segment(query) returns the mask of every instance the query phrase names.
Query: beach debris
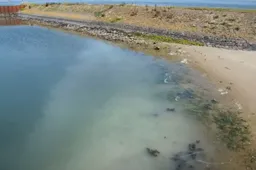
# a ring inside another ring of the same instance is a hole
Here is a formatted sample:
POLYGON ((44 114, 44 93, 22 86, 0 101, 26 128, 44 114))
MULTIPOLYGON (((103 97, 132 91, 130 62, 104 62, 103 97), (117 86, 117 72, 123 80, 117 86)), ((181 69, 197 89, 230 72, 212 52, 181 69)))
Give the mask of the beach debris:
POLYGON ((175 108, 167 108, 166 111, 171 112, 175 112, 175 108))
POLYGON ((242 105, 238 102, 236 102, 235 105, 237 106, 238 110, 241 110, 242 109, 242 105))
POLYGON ((170 52, 169 55, 173 56, 178 55, 176 53, 170 52))
POLYGON ((164 81, 165 84, 168 84, 168 78, 165 78, 164 81))
POLYGON ((155 50, 159 51, 160 49, 161 48, 157 46, 153 48, 155 49, 153 50, 155 50))
POLYGON ((181 63, 184 64, 188 64, 188 60, 186 58, 182 60, 181 63))
POLYGON ((228 94, 228 91, 225 90, 221 88, 219 88, 218 91, 219 91, 221 95, 224 95, 228 94))
POLYGON ((232 70, 230 68, 226 67, 224 67, 228 70, 232 70))
POLYGON ((146 148, 147 152, 152 156, 156 157, 161 153, 156 149, 146 148))
POLYGON ((179 101, 180 97, 181 96, 176 96, 175 99, 175 101, 179 101))

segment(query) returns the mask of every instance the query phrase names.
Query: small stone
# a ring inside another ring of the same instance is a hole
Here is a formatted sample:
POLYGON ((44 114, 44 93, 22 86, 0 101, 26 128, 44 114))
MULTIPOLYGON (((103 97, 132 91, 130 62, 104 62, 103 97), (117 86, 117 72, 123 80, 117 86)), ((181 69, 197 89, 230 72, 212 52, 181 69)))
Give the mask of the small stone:
POLYGON ((229 86, 226 87, 227 90, 231 90, 231 87, 229 86))
POLYGON ((189 151, 194 151, 196 149, 196 145, 193 143, 188 145, 189 149, 189 151))
POLYGON ((219 102, 215 99, 213 99, 210 101, 214 104, 218 103, 219 102))
POLYGON ((199 144, 200 142, 200 140, 196 140, 196 143, 199 144))
POLYGON ((154 149, 146 148, 148 153, 152 156, 157 157, 160 153, 158 150, 154 149))
POLYGON ((167 108, 166 111, 171 112, 175 112, 175 108, 167 108))
POLYGON ((164 136, 164 140, 165 139, 168 137, 164 136))
POLYGON ((155 48, 154 46, 154 50, 158 50, 156 51, 160 50, 160 47, 156 46, 155 48))

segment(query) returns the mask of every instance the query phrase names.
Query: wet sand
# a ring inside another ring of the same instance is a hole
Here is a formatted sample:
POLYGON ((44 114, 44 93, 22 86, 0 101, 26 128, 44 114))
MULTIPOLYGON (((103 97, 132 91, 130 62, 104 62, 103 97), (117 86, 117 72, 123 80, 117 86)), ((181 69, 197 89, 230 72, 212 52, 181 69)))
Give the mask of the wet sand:
POLYGON ((232 104, 243 112, 242 116, 249 122, 251 126, 253 131, 256 129, 256 116, 255 118, 256 110, 256 104, 255 106, 256 96, 255 90, 256 84, 256 51, 246 51, 230 50, 208 47, 182 46, 182 49, 188 53, 187 58, 189 63, 190 63, 206 72, 206 76, 212 80, 216 84, 219 89, 225 89, 228 93, 227 95, 223 95, 223 99, 227 101, 231 101, 231 105, 232 104))

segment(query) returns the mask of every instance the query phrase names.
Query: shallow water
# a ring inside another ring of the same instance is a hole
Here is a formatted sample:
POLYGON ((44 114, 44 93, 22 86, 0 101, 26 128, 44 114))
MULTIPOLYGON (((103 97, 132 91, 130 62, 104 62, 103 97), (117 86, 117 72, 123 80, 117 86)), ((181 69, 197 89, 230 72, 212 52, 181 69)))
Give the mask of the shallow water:
POLYGON ((200 140, 203 148, 207 147, 208 152, 212 152, 212 148, 208 145, 205 132, 198 121, 186 115, 176 100, 170 102, 167 98, 168 92, 181 88, 179 81, 184 80, 192 71, 179 63, 171 63, 149 56, 116 47, 101 41, 90 39, 37 27, 20 26, 8 27, 0 27, 0 116, 0 169, 9 170, 80 170, 84 169, 97 170, 109 169, 114 170, 139 170, 144 169, 155 170, 176 168, 174 164, 170 159, 175 153, 186 150, 189 143, 200 140), (152 157, 146 152, 146 147, 159 149, 160 153, 159 157, 152 157), (166 108, 175 108, 175 112, 166 111, 166 108))

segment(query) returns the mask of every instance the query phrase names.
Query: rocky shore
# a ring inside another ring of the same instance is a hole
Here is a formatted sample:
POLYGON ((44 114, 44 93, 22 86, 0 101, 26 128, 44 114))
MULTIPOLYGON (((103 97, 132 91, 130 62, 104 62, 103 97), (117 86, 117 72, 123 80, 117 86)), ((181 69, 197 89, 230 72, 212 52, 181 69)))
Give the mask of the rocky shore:
POLYGON ((139 44, 140 43, 147 43, 143 39, 136 36, 135 33, 147 34, 154 35, 170 37, 176 39, 182 39, 201 43, 207 46, 230 49, 241 50, 251 50, 256 51, 256 43, 250 42, 244 39, 240 38, 228 38, 213 36, 208 36, 197 34, 190 33, 186 32, 180 32, 161 29, 157 29, 148 27, 142 27, 125 24, 117 23, 110 23, 98 21, 84 21, 65 19, 61 18, 36 15, 19 14, 17 17, 24 21, 33 24, 46 25, 57 28, 61 28, 67 30, 78 32, 82 32, 92 36, 100 37, 99 38, 111 41, 131 42, 139 44))

